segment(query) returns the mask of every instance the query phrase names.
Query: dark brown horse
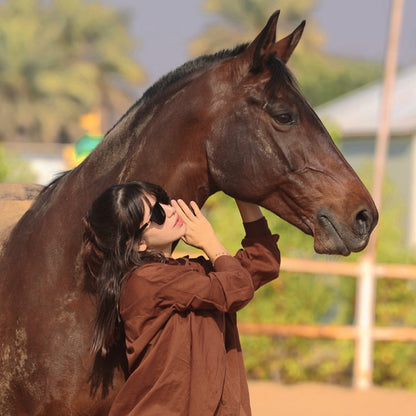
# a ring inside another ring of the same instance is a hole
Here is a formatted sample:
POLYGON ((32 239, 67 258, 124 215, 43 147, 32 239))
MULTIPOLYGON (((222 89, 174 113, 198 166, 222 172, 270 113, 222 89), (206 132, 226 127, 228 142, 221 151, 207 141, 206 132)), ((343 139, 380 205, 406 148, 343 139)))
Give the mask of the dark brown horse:
POLYGON ((91 337, 91 324, 94 314, 93 300, 83 290, 83 282, 75 268, 82 232, 80 220, 96 196, 111 184, 141 179, 161 184, 174 198, 195 199, 201 206, 211 194, 221 189, 231 196, 260 204, 314 237, 316 252, 347 255, 365 247, 378 215, 369 193, 335 146, 321 122, 300 93, 285 65, 301 37, 303 23, 287 37, 275 43, 275 35, 278 13, 274 13, 257 38, 250 44, 190 62, 156 83, 120 120, 91 155, 78 167, 64 175, 44 190, 13 230, 1 260, 0 303, 0 345, 1 363, 0 386, 0 415, 105 415, 123 379, 120 371, 115 372, 113 386, 106 398, 90 397, 88 380, 93 360, 88 351, 91 337))

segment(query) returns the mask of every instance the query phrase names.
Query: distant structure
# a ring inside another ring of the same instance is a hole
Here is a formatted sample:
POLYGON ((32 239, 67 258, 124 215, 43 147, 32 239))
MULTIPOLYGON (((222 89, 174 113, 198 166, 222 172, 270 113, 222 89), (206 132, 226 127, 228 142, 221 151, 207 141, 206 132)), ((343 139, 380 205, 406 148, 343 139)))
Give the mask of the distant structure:
MULTIPOLYGON (((395 84, 394 102, 392 112, 390 141, 387 165, 387 176, 395 185, 402 199, 399 203, 404 203, 404 217, 398 219, 398 224, 402 219, 407 246, 416 247, 416 65, 399 71, 395 84)), ((341 131, 342 140, 341 145, 343 154, 356 171, 360 172, 368 161, 372 161, 374 157, 376 136, 377 136, 383 84, 379 82, 359 89, 331 101, 321 106, 316 109, 320 118, 336 125, 341 131)))

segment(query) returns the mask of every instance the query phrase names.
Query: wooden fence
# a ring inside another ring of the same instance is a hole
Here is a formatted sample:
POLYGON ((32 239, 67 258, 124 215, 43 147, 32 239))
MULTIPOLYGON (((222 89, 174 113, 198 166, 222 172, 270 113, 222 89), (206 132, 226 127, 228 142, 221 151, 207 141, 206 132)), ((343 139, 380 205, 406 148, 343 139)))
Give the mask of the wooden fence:
MULTIPOLYGON (((416 342, 416 328, 380 327, 362 328, 358 325, 306 325, 263 323, 249 323, 239 322, 239 330, 241 334, 252 335, 264 335, 274 337, 291 337, 339 339, 347 339, 354 340, 357 344, 369 337, 374 341, 387 341, 416 342)), ((281 264, 281 272, 297 272, 317 274, 327 274, 345 276, 360 277, 366 264, 361 262, 357 263, 339 262, 291 258, 283 257, 281 264)), ((374 264, 373 274, 375 278, 416 279, 416 266, 412 265, 386 264, 374 264)), ((354 386, 361 388, 360 380, 354 380, 354 386)), ((361 377, 358 369, 354 377, 361 377)), ((374 316, 374 310, 366 312, 374 316)))

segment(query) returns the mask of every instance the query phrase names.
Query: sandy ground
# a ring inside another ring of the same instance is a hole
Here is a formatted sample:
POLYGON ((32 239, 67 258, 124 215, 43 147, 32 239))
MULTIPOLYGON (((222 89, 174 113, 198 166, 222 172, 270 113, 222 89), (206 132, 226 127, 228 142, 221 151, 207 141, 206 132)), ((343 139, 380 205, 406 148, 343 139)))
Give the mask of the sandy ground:
POLYGON ((7 238, 11 229, 30 206, 35 198, 43 187, 40 185, 25 183, 0 183, 0 251, 2 246, 2 242, 7 238))
POLYGON ((416 393, 400 390, 391 390, 379 388, 373 388, 367 391, 356 391, 352 389, 322 384, 303 384, 292 386, 284 386, 270 382, 256 381, 250 381, 249 384, 252 410, 253 416, 385 416, 416 416, 416 393))

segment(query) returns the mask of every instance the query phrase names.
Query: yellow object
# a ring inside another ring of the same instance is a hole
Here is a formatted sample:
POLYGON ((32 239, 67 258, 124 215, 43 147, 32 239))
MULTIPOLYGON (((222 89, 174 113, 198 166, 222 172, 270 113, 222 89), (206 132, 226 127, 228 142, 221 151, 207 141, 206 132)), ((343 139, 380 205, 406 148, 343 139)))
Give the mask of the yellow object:
POLYGON ((69 145, 66 145, 63 149, 62 153, 63 159, 67 168, 71 169, 75 167, 77 164, 75 153, 75 149, 73 144, 69 145))
POLYGON ((86 130, 89 134, 96 136, 100 136, 102 134, 101 131, 101 112, 99 111, 94 111, 96 112, 91 112, 81 116, 79 122, 82 128, 86 130))
POLYGON ((86 114, 80 117, 79 122, 80 126, 86 131, 75 143, 65 147, 63 151, 63 158, 67 166, 72 169, 84 160, 89 154, 99 143, 102 139, 103 136, 101 132, 101 112, 97 110, 86 114))

